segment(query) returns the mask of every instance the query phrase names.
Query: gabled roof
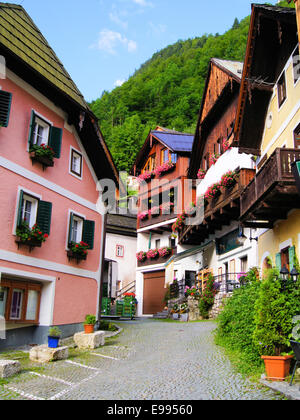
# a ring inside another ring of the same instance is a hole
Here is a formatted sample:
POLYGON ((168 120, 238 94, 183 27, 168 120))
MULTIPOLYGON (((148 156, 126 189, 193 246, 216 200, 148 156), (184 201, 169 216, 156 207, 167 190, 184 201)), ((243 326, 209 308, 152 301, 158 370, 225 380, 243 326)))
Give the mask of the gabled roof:
MULTIPOLYGON (((193 134, 179 132, 158 126, 155 130, 151 130, 143 146, 138 154, 135 162, 133 168, 140 169, 142 169, 144 162, 151 150, 152 146, 152 140, 157 141, 170 150, 175 153, 187 155, 191 154, 194 138, 193 134)), ((133 170, 130 172, 134 172, 134 169, 133 170)))
POLYGON ((151 134, 158 140, 168 147, 171 151, 179 153, 181 152, 185 153, 186 152, 191 152, 194 138, 194 135, 192 134, 181 133, 173 131, 169 131, 165 132, 161 131, 151 131, 151 134))
POLYGON ((198 118, 192 151, 191 160, 188 174, 189 178, 196 178, 205 145, 204 132, 209 132, 215 123, 223 114, 226 107, 237 93, 240 87, 242 75, 243 63, 238 61, 223 60, 216 58, 212 58, 209 64, 208 73, 199 113, 198 118), (213 91, 213 95, 211 95, 211 88, 213 91))
POLYGON ((0 2, 0 42, 19 57, 26 63, 40 73, 52 83, 68 95, 85 108, 88 108, 85 100, 61 62, 56 55, 42 34, 22 6, 14 4, 0 2))
POLYGON ((25 81, 66 112, 69 124, 75 126, 81 141, 87 153, 97 177, 99 179, 112 178, 119 186, 119 176, 110 152, 105 142, 97 121, 96 117, 89 108, 78 88, 38 28, 21 5, 0 2, 0 54, 5 57, 7 67, 25 81), (80 128, 80 117, 84 117, 83 127, 80 128))
POLYGON ((288 59, 291 55, 298 42, 296 14, 294 8, 285 8, 274 6, 253 4, 244 68, 239 98, 236 122, 234 130, 235 138, 234 146, 239 146, 241 152, 260 155, 260 148, 265 125, 265 121, 268 108, 275 84, 280 74, 288 59))

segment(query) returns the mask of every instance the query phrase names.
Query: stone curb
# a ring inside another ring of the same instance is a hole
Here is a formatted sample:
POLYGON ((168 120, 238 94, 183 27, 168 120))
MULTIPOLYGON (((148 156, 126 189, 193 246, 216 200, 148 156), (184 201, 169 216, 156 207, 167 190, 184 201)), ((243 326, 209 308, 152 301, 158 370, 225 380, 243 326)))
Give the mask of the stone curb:
POLYGON ((267 387, 272 390, 280 393, 287 397, 290 400, 300 400, 300 389, 299 384, 291 386, 286 382, 282 382, 276 381, 278 382, 273 382, 266 380, 263 376, 260 381, 261 384, 267 387))

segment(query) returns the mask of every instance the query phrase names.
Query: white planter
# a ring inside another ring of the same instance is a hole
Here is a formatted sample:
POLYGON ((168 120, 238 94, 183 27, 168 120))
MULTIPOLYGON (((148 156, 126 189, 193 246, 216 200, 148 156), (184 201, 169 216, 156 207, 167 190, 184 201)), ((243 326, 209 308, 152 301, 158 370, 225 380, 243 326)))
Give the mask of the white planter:
POLYGON ((189 314, 187 313, 183 314, 180 315, 180 320, 183 322, 188 322, 189 316, 189 314))

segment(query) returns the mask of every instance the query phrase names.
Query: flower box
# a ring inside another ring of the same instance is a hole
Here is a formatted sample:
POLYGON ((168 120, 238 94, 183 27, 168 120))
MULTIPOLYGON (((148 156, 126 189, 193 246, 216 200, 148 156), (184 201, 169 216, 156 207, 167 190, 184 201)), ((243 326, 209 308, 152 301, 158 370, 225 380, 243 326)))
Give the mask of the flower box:
POLYGON ((162 165, 157 167, 154 172, 156 176, 160 177, 167 173, 169 173, 175 169, 176 168, 176 164, 175 163, 167 162, 162 165))
POLYGON ((31 152, 30 155, 30 157, 33 163, 35 162, 39 163, 43 165, 43 167, 53 167, 54 165, 54 161, 48 157, 46 156, 37 156, 35 152, 31 152))
POLYGON ((69 260, 73 259, 77 260, 77 262, 81 261, 85 261, 87 258, 87 254, 85 254, 85 255, 74 252, 72 250, 68 250, 67 253, 68 258, 69 260))
POLYGON ((18 245, 18 250, 21 245, 23 245, 28 246, 30 249, 38 247, 41 248, 42 244, 42 242, 36 239, 31 239, 23 240, 18 236, 17 236, 15 241, 18 245))

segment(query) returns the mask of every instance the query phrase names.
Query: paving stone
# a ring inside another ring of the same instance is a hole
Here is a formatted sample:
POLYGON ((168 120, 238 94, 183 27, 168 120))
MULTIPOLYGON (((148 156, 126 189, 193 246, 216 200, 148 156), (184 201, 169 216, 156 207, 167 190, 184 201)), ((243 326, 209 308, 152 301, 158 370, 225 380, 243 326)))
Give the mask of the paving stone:
POLYGON ((11 360, 0 360, 0 378, 7 378, 12 376, 16 374, 21 370, 21 366, 20 362, 11 360))

